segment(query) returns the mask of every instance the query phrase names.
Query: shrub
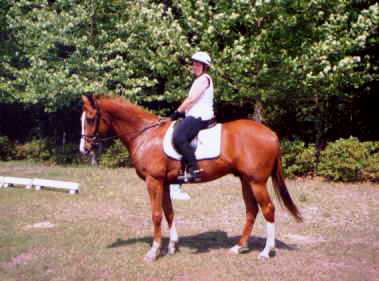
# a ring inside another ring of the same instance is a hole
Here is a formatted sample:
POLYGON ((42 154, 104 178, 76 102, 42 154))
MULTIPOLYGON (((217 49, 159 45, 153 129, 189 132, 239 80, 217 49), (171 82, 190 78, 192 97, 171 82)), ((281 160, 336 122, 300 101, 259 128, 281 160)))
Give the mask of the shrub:
POLYGON ((51 160, 53 161, 57 164, 64 164, 62 165, 71 164, 77 164, 81 162, 80 154, 78 144, 67 143, 67 144, 58 146, 54 149, 54 153, 52 156, 51 160))
POLYGON ((48 142, 47 139, 33 139, 33 140, 27 143, 19 145, 16 145, 16 158, 20 160, 25 159, 36 160, 40 160, 45 161, 50 159, 52 155, 52 153, 48 142))
POLYGON ((131 162, 128 151, 124 145, 122 144, 120 140, 116 140, 113 144, 106 148, 105 150, 100 157, 99 161, 99 165, 111 168, 130 166, 131 162))
POLYGON ((320 161, 317 172, 320 175, 332 180, 339 181, 358 181, 363 179, 363 172, 369 158, 369 151, 367 145, 360 142, 357 138, 351 137, 348 139, 340 139, 335 142, 328 144, 325 149, 320 155, 320 161))
POLYGON ((78 144, 68 143, 64 145, 56 145, 50 142, 46 139, 33 139, 32 141, 22 144, 16 145, 14 157, 12 158, 19 160, 26 160, 24 159, 39 161, 48 161, 57 164, 76 164, 81 162, 81 157, 80 159, 78 144))
POLYGON ((365 142, 364 144, 368 151, 368 158, 362 173, 363 179, 366 180, 374 181, 378 182, 379 180, 379 142, 365 142))
POLYGON ((285 140, 281 142, 282 152, 282 158, 284 170, 284 174, 289 177, 300 176, 305 176, 313 172, 315 167, 316 158, 315 154, 316 152, 315 147, 313 144, 306 146, 304 142, 300 141, 291 141, 285 140))
POLYGON ((11 160, 12 158, 15 154, 15 148, 13 144, 9 139, 7 136, 0 136, 0 160, 7 161, 7 160, 11 160))

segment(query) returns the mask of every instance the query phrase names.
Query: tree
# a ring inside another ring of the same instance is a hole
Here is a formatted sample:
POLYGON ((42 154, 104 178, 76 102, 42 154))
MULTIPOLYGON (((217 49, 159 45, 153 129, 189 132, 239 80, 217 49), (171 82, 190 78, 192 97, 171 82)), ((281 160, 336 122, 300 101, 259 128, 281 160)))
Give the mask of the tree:
POLYGON ((145 8, 145 1, 130 2, 118 1, 84 1, 80 5, 73 1, 30 1, 24 0, 12 5, 7 16, 8 23, 16 40, 20 45, 28 63, 23 68, 11 70, 15 80, 9 81, 11 85, 5 88, 7 92, 11 92, 25 103, 42 103, 47 110, 54 111, 64 108, 77 101, 79 95, 85 92, 107 92, 111 90, 137 101, 162 100, 164 91, 168 99, 181 93, 174 90, 186 79, 178 59, 189 52, 188 47, 169 13, 162 17, 163 5, 149 4, 145 8))
POLYGON ((377 79, 377 63, 373 58, 373 53, 367 50, 377 47, 378 21, 378 4, 373 1, 347 1, 303 0, 293 1, 201 0, 157 1, 86 0, 82 1, 64 0, 26 0, 16 1, 4 0, 2 4, 0 37, 6 42, 1 45, 0 102, 22 102, 26 104, 37 104, 49 111, 61 111, 78 103, 79 96, 86 92, 113 92, 150 108, 161 114, 165 114, 174 109, 187 93, 191 80, 188 64, 192 53, 201 49, 209 52, 215 64, 211 71, 215 81, 217 106, 220 119, 261 113, 267 123, 279 130, 288 123, 292 124, 288 132, 281 130, 282 134, 298 136, 321 145, 333 128, 340 127, 340 123, 349 119, 353 101, 369 83, 377 79))

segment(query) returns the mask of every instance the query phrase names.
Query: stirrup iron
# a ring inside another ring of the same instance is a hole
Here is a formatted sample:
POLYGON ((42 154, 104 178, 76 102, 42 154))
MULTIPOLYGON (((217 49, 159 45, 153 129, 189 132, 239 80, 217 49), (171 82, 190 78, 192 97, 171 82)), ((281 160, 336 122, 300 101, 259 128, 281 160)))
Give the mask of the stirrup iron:
POLYGON ((184 182, 182 183, 197 182, 201 181, 200 177, 199 177, 201 172, 203 172, 203 169, 194 170, 195 174, 197 174, 197 176, 195 175, 193 175, 186 170, 188 169, 185 169, 183 175, 179 175, 178 178, 178 180, 184 182))

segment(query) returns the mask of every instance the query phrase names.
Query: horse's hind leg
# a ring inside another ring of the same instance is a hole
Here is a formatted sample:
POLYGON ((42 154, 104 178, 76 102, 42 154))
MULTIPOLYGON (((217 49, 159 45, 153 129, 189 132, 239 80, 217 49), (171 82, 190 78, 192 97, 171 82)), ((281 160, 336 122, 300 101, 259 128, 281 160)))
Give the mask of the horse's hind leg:
POLYGON ((242 235, 238 243, 230 249, 231 252, 237 254, 242 252, 247 249, 248 240, 250 236, 255 220, 257 214, 259 210, 257 202, 254 196, 251 188, 249 182, 241 177, 242 188, 243 198, 245 203, 246 211, 246 221, 243 230, 242 235))
POLYGON ((275 208, 268 193, 267 189, 266 182, 262 183, 257 183, 253 182, 251 185, 253 193, 260 207, 267 224, 266 223, 267 238, 264 250, 259 254, 258 258, 269 258, 270 254, 274 254, 275 248, 275 208))
POLYGON ((172 201, 170 197, 170 189, 168 184, 166 184, 164 189, 163 200, 163 208, 166 219, 167 220, 170 232, 170 239, 168 247, 168 254, 174 254, 176 251, 177 244, 179 239, 178 240, 178 235, 176 229, 174 219, 174 213, 172 203, 172 201))

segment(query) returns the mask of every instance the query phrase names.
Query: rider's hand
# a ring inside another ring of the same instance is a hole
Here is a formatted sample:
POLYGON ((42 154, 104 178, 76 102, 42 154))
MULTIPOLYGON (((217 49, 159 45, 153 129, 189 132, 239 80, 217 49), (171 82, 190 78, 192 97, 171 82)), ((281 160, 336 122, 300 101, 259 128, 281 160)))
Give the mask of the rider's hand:
POLYGON ((170 119, 174 121, 175 120, 179 119, 180 118, 184 118, 185 116, 185 114, 183 112, 175 111, 170 115, 170 119))

